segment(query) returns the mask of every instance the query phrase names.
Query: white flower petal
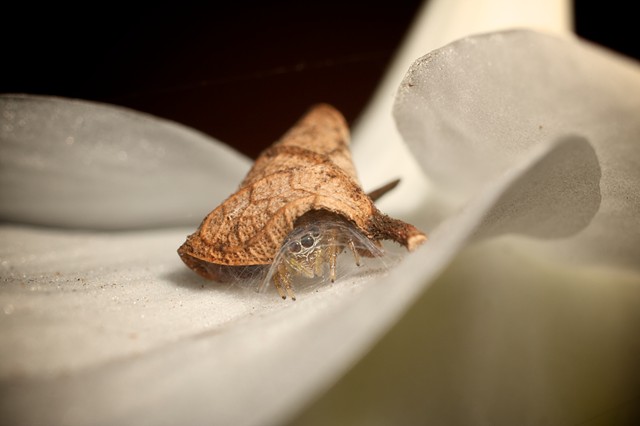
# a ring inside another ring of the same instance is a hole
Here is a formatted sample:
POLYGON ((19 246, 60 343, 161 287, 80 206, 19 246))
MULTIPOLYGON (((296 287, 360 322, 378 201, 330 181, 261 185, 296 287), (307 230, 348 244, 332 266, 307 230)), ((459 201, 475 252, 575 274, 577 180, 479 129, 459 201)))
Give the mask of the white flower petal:
POLYGON ((231 149, 195 131, 175 123, 123 108, 82 101, 26 95, 0 95, 0 219, 17 222, 77 228, 112 229, 143 228, 196 224, 211 210, 212 206, 226 198, 236 187, 250 166, 250 161, 231 149))
MULTIPOLYGON (((480 189, 543 145, 569 134, 583 135, 594 148, 602 176, 600 187, 602 201, 594 220, 578 238, 555 243, 552 250, 572 258, 637 268, 640 257, 640 200, 637 189, 640 185, 640 71, 637 64, 576 40, 566 40, 527 31, 513 31, 463 39, 423 57, 412 66, 400 88, 395 109, 399 129, 425 171, 448 196, 458 199, 448 209, 454 211, 480 189)), ((585 159, 583 181, 592 181, 598 171, 585 159)), ((586 201, 579 192, 567 193, 577 204, 586 201)), ((582 214, 574 212, 575 221, 583 220, 582 214)), ((540 190, 557 191, 552 186, 540 190)))
POLYGON ((396 125, 390 113, 393 107, 394 97, 407 70, 415 60, 426 53, 444 46, 460 38, 473 34, 516 28, 532 28, 563 35, 571 35, 572 21, 571 1, 563 0, 542 0, 534 2, 523 0, 431 0, 424 3, 395 57, 373 97, 353 128, 353 146, 354 160, 362 182, 368 187, 377 187, 387 182, 392 177, 401 178, 401 184, 379 202, 382 210, 394 216, 405 217, 419 210, 431 209, 433 201, 426 198, 443 195, 435 193, 432 185, 400 136, 396 125))

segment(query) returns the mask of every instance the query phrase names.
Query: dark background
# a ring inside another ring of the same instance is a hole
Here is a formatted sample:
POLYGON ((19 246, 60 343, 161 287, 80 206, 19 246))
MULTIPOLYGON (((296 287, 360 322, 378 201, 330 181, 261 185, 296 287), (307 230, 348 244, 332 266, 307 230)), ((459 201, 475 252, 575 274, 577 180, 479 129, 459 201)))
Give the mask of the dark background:
MULTIPOLYGON (((311 104, 322 101, 332 103, 352 121, 366 104, 422 2, 417 0, 398 0, 382 3, 325 0, 319 4, 296 1, 265 2, 251 5, 241 2, 194 7, 183 4, 146 8, 106 4, 83 8, 37 7, 5 13, 0 20, 0 92, 42 94, 85 99, 121 105, 173 120, 197 129, 231 145, 252 157, 282 134, 311 104)), ((640 57, 638 32, 631 9, 633 2, 614 1, 604 2, 577 1, 575 7, 576 32, 583 37, 636 58, 640 57)))

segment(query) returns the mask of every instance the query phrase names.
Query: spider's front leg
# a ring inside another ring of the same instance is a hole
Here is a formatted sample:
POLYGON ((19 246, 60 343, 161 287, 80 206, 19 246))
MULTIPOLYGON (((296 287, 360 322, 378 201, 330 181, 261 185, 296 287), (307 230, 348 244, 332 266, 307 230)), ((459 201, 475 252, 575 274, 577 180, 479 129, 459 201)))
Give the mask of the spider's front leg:
POLYGON ((282 299, 286 299, 288 294, 292 300, 296 300, 295 294, 292 287, 291 280, 291 270, 287 266, 286 262, 280 262, 277 268, 277 272, 273 276, 273 282, 275 287, 282 299))

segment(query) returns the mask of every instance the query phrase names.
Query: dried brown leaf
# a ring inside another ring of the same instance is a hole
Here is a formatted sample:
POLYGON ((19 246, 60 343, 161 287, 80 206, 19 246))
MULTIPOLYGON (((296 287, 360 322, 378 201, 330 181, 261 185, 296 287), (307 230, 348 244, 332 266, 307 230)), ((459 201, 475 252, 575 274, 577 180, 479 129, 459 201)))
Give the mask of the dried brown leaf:
POLYGON ((260 155, 238 190, 207 216, 196 232, 189 236, 178 252, 183 261, 203 277, 222 281, 230 271, 240 267, 267 265, 272 263, 286 238, 294 229, 302 217, 309 212, 335 214, 343 218, 371 241, 393 240, 412 250, 425 241, 427 236, 413 226, 382 214, 359 185, 349 149, 349 132, 345 120, 335 108, 324 103, 314 107, 278 141, 260 155))

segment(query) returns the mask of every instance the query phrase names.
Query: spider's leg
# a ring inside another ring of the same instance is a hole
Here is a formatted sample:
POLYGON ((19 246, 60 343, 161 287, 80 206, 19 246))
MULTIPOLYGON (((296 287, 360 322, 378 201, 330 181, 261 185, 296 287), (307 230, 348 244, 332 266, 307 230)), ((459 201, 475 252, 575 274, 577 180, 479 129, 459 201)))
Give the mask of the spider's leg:
POLYGON ((318 247, 320 248, 316 248, 316 250, 320 250, 320 252, 315 254, 314 262, 313 267, 314 271, 314 275, 317 277, 322 276, 323 268, 325 260, 325 257, 324 248, 318 247))
MULTIPOLYGON (((281 262, 278 267, 278 274, 281 280, 281 284, 283 284, 287 295, 293 300, 296 300, 295 294, 292 287, 291 280, 291 273, 285 262, 281 262)), ((287 297, 282 294, 280 295, 284 298, 287 297)))
POLYGON ((326 256, 329 264, 330 277, 331 283, 335 282, 336 278, 337 258, 340 252, 340 247, 338 243, 338 238, 337 231, 333 230, 330 234, 328 241, 327 252, 326 256))
POLYGON ((282 283, 283 279, 278 269, 278 271, 273 274, 272 280, 275 287, 282 299, 286 299, 286 295, 283 289, 282 283))
POLYGON ((292 288, 290 272, 285 263, 286 262, 282 262, 278 265, 277 269, 272 278, 275 287, 282 299, 287 299, 287 294, 293 299, 291 300, 296 300, 295 295, 292 288))
POLYGON ((353 239, 349 238, 348 245, 348 246, 353 254, 355 262, 357 266, 360 266, 361 262, 360 254, 358 252, 355 246, 353 239))

